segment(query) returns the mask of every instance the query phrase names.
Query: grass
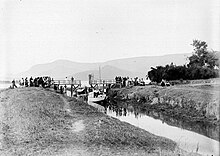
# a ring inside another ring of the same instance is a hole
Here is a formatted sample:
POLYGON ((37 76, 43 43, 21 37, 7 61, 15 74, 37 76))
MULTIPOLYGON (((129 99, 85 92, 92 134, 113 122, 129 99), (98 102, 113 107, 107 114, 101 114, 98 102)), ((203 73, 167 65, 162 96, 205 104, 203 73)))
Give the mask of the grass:
POLYGON ((193 120, 206 123, 212 124, 219 125, 220 121, 219 120, 219 104, 220 100, 219 91, 219 84, 192 84, 188 85, 183 85, 166 87, 156 86, 138 86, 130 88, 115 89, 111 94, 120 100, 121 99, 127 99, 128 95, 130 95, 131 99, 134 104, 141 105, 150 105, 155 97, 162 101, 159 105, 155 105, 154 107, 160 109, 159 107, 166 107, 165 113, 169 114, 173 114, 178 113, 182 117, 186 116, 187 120, 193 120), (174 106, 172 106, 168 103, 173 103, 174 106))
POLYGON ((0 155, 72 155, 107 155, 111 156, 116 155, 146 155, 155 156, 163 154, 164 155, 177 155, 177 144, 171 140, 154 135, 146 131, 126 123, 110 117, 100 112, 96 109, 81 101, 63 96, 48 90, 32 87, 34 88, 21 88, 4 90, 0 92, 1 101, 0 102, 1 107, 3 108, 0 115, 1 119, 0 144, 1 146, 0 155))

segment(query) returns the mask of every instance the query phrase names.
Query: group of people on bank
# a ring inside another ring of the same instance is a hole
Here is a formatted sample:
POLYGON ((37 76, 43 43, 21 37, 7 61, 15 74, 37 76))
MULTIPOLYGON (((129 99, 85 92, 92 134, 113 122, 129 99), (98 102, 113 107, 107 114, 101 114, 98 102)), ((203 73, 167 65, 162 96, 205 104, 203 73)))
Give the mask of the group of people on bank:
MULTIPOLYGON (((16 81, 13 79, 12 81, 12 85, 9 87, 12 89, 17 88, 17 85, 15 84, 19 84, 19 87, 41 87, 46 88, 53 87, 55 91, 56 90, 59 90, 61 94, 66 93, 67 86, 65 84, 64 86, 55 84, 55 83, 54 79, 48 76, 37 77, 33 78, 31 75, 31 77, 21 78, 20 80, 16 81)), ((66 76, 65 81, 67 83, 69 83, 70 80, 73 84, 74 81, 74 78, 72 77, 69 81, 67 78, 66 76)))
POLYGON ((159 85, 163 87, 168 86, 174 85, 173 83, 171 84, 167 81, 163 79, 162 80, 160 83, 152 82, 151 81, 147 76, 146 80, 142 79, 144 78, 139 78, 137 77, 133 78, 125 77, 117 76, 115 77, 116 85, 116 86, 122 88, 120 87, 133 86, 144 86, 148 84, 150 84, 159 85))
MULTIPOLYGON (((53 78, 49 77, 50 76, 38 77, 34 78, 31 76, 30 78, 26 77, 27 78, 22 78, 22 79, 18 81, 20 87, 40 87, 40 86, 44 88, 50 87, 53 83, 53 78)), ((17 88, 17 86, 15 80, 12 80, 12 86, 9 87, 11 88, 17 88)))
POLYGON ((139 77, 132 78, 126 77, 116 76, 115 78, 116 84, 122 86, 120 87, 133 86, 144 86, 145 84, 144 79, 142 78, 137 78, 139 77))
POLYGON ((40 86, 44 88, 50 87, 53 82, 53 78, 49 77, 50 76, 38 77, 34 78, 31 76, 28 80, 28 77, 24 78, 26 79, 22 78, 19 82, 20 86, 27 87, 40 87, 40 86))

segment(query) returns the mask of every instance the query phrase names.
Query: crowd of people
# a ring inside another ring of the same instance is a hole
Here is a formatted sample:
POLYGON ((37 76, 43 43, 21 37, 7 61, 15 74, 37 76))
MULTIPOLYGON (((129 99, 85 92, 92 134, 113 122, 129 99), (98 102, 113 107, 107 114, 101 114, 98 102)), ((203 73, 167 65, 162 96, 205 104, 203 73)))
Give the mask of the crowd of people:
POLYGON ((145 84, 144 79, 142 78, 137 78, 139 77, 132 78, 126 77, 116 76, 115 78, 116 84, 122 86, 120 87, 133 86, 144 86, 145 84))
POLYGON ((50 76, 38 77, 34 78, 31 76, 28 80, 28 77, 24 78, 23 77, 20 81, 19 79, 19 85, 22 87, 40 87, 40 86, 44 88, 50 87, 53 83, 53 78, 49 77, 50 76))
MULTIPOLYGON (((59 91, 61 94, 66 93, 67 86, 65 85, 61 85, 55 84, 55 83, 54 79, 48 76, 37 77, 33 78, 31 75, 31 77, 21 78, 20 80, 16 81, 13 79, 11 83, 13 84, 9 87, 12 89, 17 88, 17 85, 15 84, 19 84, 19 87, 41 87, 46 88, 53 87, 55 91, 56 91, 60 90, 59 91)), ((65 83, 67 83, 68 85, 69 81, 66 76, 65 83)), ((74 82, 74 78, 73 77, 70 79, 73 83, 74 82)))
MULTIPOLYGON (((116 85, 116 86, 122 88, 120 87, 133 86, 144 86, 148 84, 150 84, 161 85, 162 87, 167 86, 171 86, 171 84, 167 81, 163 79, 162 80, 160 83, 155 83, 150 81, 149 78, 145 78, 147 79, 145 80, 142 78, 135 77, 133 78, 125 77, 117 76, 115 77, 116 85)), ((172 85, 174 85, 173 83, 172 85)))

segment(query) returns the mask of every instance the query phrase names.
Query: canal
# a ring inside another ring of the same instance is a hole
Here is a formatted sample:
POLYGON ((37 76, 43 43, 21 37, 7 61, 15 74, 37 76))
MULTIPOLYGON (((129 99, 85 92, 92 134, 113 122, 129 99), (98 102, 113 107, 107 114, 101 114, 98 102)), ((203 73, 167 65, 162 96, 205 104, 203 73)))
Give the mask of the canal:
POLYGON ((216 141, 219 139, 218 128, 216 127, 212 127, 204 125, 197 124, 185 123, 184 121, 178 120, 165 116, 160 113, 154 111, 148 112, 146 111, 144 112, 129 105, 125 105, 122 107, 108 103, 103 104, 89 103, 89 104, 96 108, 100 111, 110 116, 118 119, 124 122, 126 122, 143 129, 147 131, 156 135, 165 137, 170 139, 176 142, 179 146, 181 148, 189 152, 196 152, 205 156, 209 155, 218 156, 219 154, 219 141, 216 141))

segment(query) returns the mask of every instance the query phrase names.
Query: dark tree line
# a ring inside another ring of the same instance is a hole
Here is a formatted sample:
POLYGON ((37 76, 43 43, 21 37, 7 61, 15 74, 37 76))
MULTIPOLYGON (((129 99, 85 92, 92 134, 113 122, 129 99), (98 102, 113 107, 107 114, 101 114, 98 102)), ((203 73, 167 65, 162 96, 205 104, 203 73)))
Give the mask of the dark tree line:
POLYGON ((177 66, 172 63, 170 65, 162 66, 151 67, 151 69, 148 73, 148 77, 149 77, 151 81, 160 83, 162 79, 164 79, 169 81, 172 80, 184 80, 203 79, 214 78, 219 77, 219 52, 211 51, 210 52, 207 48, 208 46, 206 42, 197 40, 193 40, 193 42, 192 46, 194 47, 194 51, 192 55, 187 59, 189 59, 189 63, 187 65, 177 66))

